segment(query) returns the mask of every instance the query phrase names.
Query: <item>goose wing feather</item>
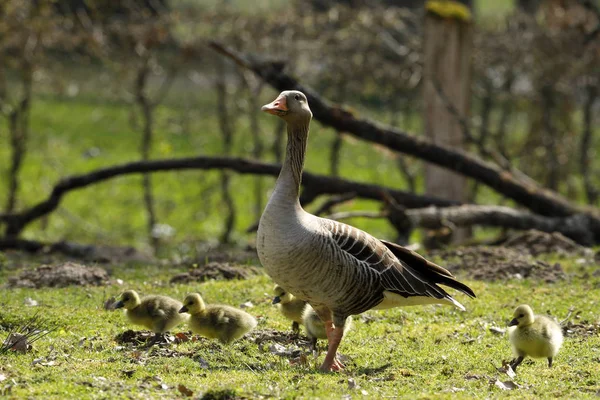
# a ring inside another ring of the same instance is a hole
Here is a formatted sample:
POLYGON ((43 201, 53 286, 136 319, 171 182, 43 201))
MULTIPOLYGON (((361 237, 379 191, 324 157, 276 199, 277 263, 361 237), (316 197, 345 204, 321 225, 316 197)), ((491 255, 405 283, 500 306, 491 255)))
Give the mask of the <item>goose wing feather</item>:
POLYGON ((356 265, 366 269, 368 274, 378 273, 383 289, 400 295, 404 297, 417 296, 425 296, 440 299, 450 296, 435 283, 440 283, 454 288, 470 296, 475 296, 472 290, 465 285, 455 280, 449 271, 431 262, 414 252, 399 245, 377 239, 365 232, 346 224, 331 220, 325 220, 329 223, 323 224, 331 234, 330 238, 340 250, 356 259, 356 265))

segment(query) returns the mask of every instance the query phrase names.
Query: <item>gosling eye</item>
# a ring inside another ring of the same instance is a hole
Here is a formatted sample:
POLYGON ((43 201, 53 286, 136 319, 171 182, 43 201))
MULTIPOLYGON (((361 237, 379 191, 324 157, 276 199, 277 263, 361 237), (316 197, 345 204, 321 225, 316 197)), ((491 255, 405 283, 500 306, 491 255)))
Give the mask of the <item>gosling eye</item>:
POLYGON ((524 317, 524 314, 521 314, 517 317, 520 318, 524 317))
POLYGON ((300 97, 297 93, 294 98, 296 99, 294 100, 300 101, 300 97))

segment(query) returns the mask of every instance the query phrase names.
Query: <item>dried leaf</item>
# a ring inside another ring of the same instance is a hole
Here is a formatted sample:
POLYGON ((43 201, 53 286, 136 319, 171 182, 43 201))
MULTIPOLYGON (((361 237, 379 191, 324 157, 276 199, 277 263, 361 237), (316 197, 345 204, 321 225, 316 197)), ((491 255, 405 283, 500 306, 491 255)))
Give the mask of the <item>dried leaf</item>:
POLYGON ((515 372, 512 368, 509 361, 503 360, 502 362, 502 366, 498 368, 497 369, 498 372, 505 373, 511 378, 515 378, 516 377, 516 373, 515 372))
POLYGON ((506 333, 506 329, 494 326, 490 326, 492 327, 489 327, 489 331, 494 334, 500 335, 504 335, 506 333))
POLYGON ((103 304, 103 306, 104 310, 111 311, 115 310, 116 309, 115 307, 116 299, 114 296, 110 296, 103 304))
POLYGON ((298 357, 294 358, 289 361, 290 365, 295 365, 308 366, 309 364, 308 358, 305 353, 301 353, 298 357))
POLYGON ((180 332, 176 334, 175 335, 174 343, 178 344, 187 342, 191 340, 191 335, 187 334, 189 333, 180 332))
POLYGON ((352 378, 348 378, 348 389, 352 389, 351 390, 360 388, 361 387, 357 385, 356 381, 352 378))
POLYGON ((11 350, 24 353, 31 349, 32 347, 27 340, 27 336, 19 333, 11 333, 5 341, 3 347, 7 348, 11 350))
POLYGON ((134 375, 135 371, 136 370, 122 370, 121 372, 125 377, 130 378, 134 375))
POLYGON ((185 396, 189 397, 193 396, 194 392, 188 388, 184 385, 183 384, 179 384, 177 388, 179 392, 185 396))
POLYGON ((25 306, 29 306, 31 307, 38 306, 38 302, 35 300, 29 297, 28 297, 24 299, 24 302, 25 306))
POLYGON ((249 308, 253 308, 254 306, 254 304, 250 301, 248 301, 240 305, 240 308, 244 309, 249 308))
POLYGON ((510 381, 501 381, 497 379, 496 379, 494 383, 494 385, 503 390, 509 390, 518 389, 520 386, 514 382, 509 380, 510 381))
POLYGON ((204 369, 208 369, 209 368, 209 364, 206 360, 201 357, 198 357, 197 360, 200 365, 200 367, 204 369))

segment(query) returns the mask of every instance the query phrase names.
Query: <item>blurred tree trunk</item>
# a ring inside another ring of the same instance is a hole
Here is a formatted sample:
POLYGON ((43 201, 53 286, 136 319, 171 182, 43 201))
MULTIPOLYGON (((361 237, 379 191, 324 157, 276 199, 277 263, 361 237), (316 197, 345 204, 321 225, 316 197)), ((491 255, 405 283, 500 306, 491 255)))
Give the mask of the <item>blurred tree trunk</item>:
POLYGON ((586 85, 586 99, 583 112, 583 126, 582 137, 580 147, 580 172, 582 176, 587 200, 588 204, 595 205, 598 199, 599 193, 598 189, 594 184, 593 180, 594 174, 591 167, 590 155, 593 148, 593 133, 594 121, 593 108, 598 96, 598 82, 593 82, 586 85))
POLYGON ((22 93, 20 98, 16 104, 12 105, 8 105, 6 98, 8 97, 4 71, 0 71, 0 78, 2 87, 0 89, 0 113, 4 107, 8 123, 9 134, 11 150, 11 157, 8 175, 8 195, 6 201, 5 212, 8 214, 13 212, 16 207, 19 188, 19 175, 25 155, 29 133, 29 114, 31 102, 33 74, 33 65, 27 60, 22 60, 20 73, 21 77, 22 93))
MULTIPOLYGON (((142 136, 140 151, 142 160, 146 161, 150 159, 153 139, 153 106, 146 92, 147 90, 148 79, 150 72, 150 55, 148 54, 143 57, 141 65, 137 72, 135 87, 135 94, 136 102, 141 112, 143 121, 142 136)), ((155 226, 157 222, 153 193, 151 175, 145 173, 142 178, 143 195, 147 216, 147 228, 149 240, 155 253, 157 252, 159 244, 158 238, 154 233, 155 226)))
MULTIPOLYGON (((230 117, 228 101, 226 75, 224 59, 217 59, 217 71, 215 83, 217 94, 217 111, 219 124, 223 140, 223 154, 227 155, 231 154, 233 142, 233 122, 230 117)), ((231 175, 229 171, 223 171, 221 175, 221 188, 223 201, 228 212, 225 221, 225 226, 220 238, 220 243, 231 243, 231 235, 235 224, 236 214, 235 205, 231 194, 230 183, 231 175)))
MULTIPOLYGON (((248 71, 239 68, 238 71, 247 95, 247 111, 250 129, 253 140, 252 153, 252 157, 256 160, 261 160, 263 154, 264 146, 260 129, 258 110, 261 108, 258 100, 264 86, 264 81, 255 79, 248 71)), ((254 181, 254 215, 255 219, 259 219, 262 214, 263 208, 263 181, 262 177, 256 177, 254 181)))
MULTIPOLYGON (((434 143, 453 148, 463 149, 465 143, 461 127, 458 120, 450 111, 436 89, 436 84, 455 107, 460 116, 467 119, 469 111, 472 35, 472 26, 470 20, 470 10, 464 5, 451 1, 456 12, 440 14, 440 10, 430 7, 428 2, 424 26, 424 68, 423 85, 424 107, 424 123, 425 135, 434 143)), ((467 181, 464 177, 431 164, 425 164, 425 183, 426 193, 465 203, 468 199, 467 181)), ((456 232, 454 239, 458 241, 469 236, 468 230, 461 229, 456 232)))

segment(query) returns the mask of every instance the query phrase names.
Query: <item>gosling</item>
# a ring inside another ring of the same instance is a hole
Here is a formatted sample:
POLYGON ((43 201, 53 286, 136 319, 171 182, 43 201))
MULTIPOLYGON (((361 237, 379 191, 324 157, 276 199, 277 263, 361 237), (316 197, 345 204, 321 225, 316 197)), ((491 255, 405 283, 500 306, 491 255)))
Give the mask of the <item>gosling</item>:
MULTIPOLYGON (((317 339, 327 339, 326 329, 323 322, 318 315, 311 306, 307 304, 303 312, 302 317, 302 322, 305 327, 311 346, 312 350, 315 351, 317 350, 317 339)), ((352 327, 352 316, 349 316, 346 322, 345 329, 346 334, 352 327)))
POLYGON ((292 321, 292 331, 295 333, 299 333, 299 325, 303 323, 303 313, 307 304, 306 302, 295 297, 280 286, 276 285, 273 291, 275 296, 272 301, 272 304, 276 304, 278 308, 285 317, 292 321))
POLYGON ((179 313, 189 313, 190 317, 188 322, 188 326, 191 331, 205 337, 220 340, 223 344, 227 344, 241 337, 256 327, 257 323, 256 319, 248 313, 233 307, 225 305, 210 305, 206 306, 200 295, 195 292, 186 296, 179 313))
POLYGON ((516 308, 513 315, 514 319, 509 324, 508 335, 516 358, 511 361, 511 366, 514 371, 522 362, 526 356, 537 358, 547 358, 548 362, 548 367, 552 367, 553 359, 559 351, 563 341, 563 336, 561 326, 550 318, 542 315, 534 315, 533 311, 529 305, 521 305, 516 308))
POLYGON ((143 326, 148 329, 156 333, 148 346, 152 345, 162 337, 164 333, 170 330, 187 319, 178 312, 182 305, 179 301, 166 296, 154 295, 146 296, 141 299, 137 292, 133 290, 127 290, 121 294, 120 299, 114 303, 114 309, 125 308, 125 313, 129 321, 134 324, 143 326))

